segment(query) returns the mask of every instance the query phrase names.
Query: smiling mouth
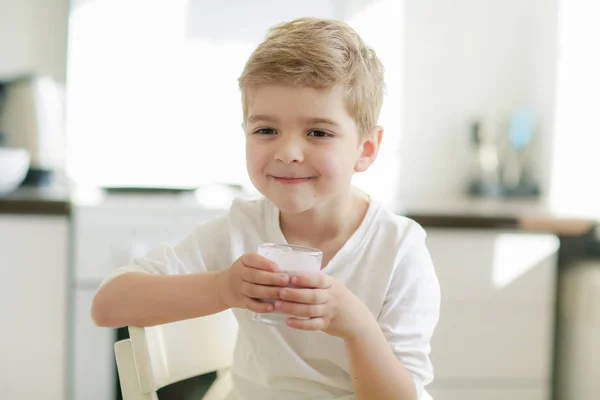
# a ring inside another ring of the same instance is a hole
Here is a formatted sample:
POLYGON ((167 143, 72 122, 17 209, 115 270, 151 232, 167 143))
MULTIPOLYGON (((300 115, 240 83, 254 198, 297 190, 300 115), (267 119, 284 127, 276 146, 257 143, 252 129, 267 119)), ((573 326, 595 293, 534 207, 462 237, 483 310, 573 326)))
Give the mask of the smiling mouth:
POLYGON ((274 179, 278 182, 284 184, 297 184, 305 182, 313 178, 311 177, 281 177, 273 176, 274 179))

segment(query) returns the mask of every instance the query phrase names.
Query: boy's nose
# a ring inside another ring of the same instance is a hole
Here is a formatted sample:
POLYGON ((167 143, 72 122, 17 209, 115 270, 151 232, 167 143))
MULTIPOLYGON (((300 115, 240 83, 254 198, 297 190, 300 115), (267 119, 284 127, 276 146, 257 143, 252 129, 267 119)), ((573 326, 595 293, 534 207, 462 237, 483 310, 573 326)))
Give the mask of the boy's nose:
POLYGON ((302 145, 298 139, 292 138, 282 138, 277 145, 274 156, 276 161, 282 162, 287 164, 292 163, 297 163, 303 161, 303 150, 302 145))

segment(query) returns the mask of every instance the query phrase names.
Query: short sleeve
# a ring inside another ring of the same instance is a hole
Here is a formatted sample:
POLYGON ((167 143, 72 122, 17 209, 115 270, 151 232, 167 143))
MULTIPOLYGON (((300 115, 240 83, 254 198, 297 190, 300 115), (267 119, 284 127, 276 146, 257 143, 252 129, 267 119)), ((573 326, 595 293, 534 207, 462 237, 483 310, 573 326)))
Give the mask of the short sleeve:
POLYGON ((415 222, 405 240, 409 242, 398 258, 397 263, 378 321, 383 332, 395 355, 412 374, 417 387, 417 391, 420 399, 424 386, 433 381, 433 367, 429 357, 431 348, 430 341, 439 318, 440 302, 440 289, 439 284, 430 255, 425 243, 425 231, 415 222))
POLYGON ((137 272, 161 275, 179 275, 220 270, 230 266, 230 240, 228 215, 224 215, 201 224, 188 236, 176 245, 162 244, 151 249, 145 256, 135 258, 127 265, 116 268, 105 278, 100 287, 118 276, 128 272, 137 272))

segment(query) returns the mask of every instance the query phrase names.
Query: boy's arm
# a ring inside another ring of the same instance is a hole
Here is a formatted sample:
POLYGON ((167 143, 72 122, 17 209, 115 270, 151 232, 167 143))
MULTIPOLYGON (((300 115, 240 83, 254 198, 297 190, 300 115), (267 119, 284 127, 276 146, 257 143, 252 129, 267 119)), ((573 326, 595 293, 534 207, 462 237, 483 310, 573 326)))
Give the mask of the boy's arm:
POLYGON ((130 326, 151 326, 216 313, 226 308, 219 295, 216 283, 220 271, 229 266, 230 258, 229 229, 228 216, 224 215, 199 225, 189 236, 174 246, 163 244, 153 248, 143 257, 136 258, 128 265, 113 270, 97 291, 92 307, 92 317, 95 323, 101 326, 115 327, 130 326))
POLYGON ((101 287, 94 298, 92 306, 92 318, 97 325, 107 327, 137 326, 144 327, 213 314, 228 309, 219 292, 218 277, 221 272, 207 272, 184 275, 157 275, 145 273, 129 272, 118 276, 101 287))
POLYGON ((368 324, 366 331, 363 335, 345 341, 356 398, 356 400, 368 400, 372 399, 389 400, 418 400, 417 390, 412 375, 395 356, 391 349, 376 320, 372 318, 372 323, 368 324))
POLYGON ((357 399, 368 398, 368 389, 378 390, 373 386, 400 385, 404 388, 402 395, 410 397, 386 397, 382 394, 380 399, 405 398, 416 399, 421 397, 424 386, 433 380, 433 369, 429 356, 431 339, 439 318, 440 302, 440 287, 430 255, 425 243, 425 232, 418 228, 418 233, 396 269, 381 311, 377 318, 369 319, 364 335, 354 340, 346 341, 348 354, 351 361, 357 392, 364 390, 366 397, 357 397, 357 399))

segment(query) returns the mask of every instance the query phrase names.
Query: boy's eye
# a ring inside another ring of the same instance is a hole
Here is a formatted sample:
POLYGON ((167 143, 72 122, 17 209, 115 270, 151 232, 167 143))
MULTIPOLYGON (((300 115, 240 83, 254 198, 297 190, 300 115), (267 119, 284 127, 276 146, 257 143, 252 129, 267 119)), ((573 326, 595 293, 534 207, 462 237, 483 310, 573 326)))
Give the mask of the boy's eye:
POLYGON ((273 129, 269 128, 263 128, 255 131, 256 134, 265 135, 271 135, 276 133, 277 132, 273 129))
POLYGON ((327 132, 320 130, 313 130, 309 132, 309 136, 320 138, 324 138, 333 137, 333 135, 327 132))

